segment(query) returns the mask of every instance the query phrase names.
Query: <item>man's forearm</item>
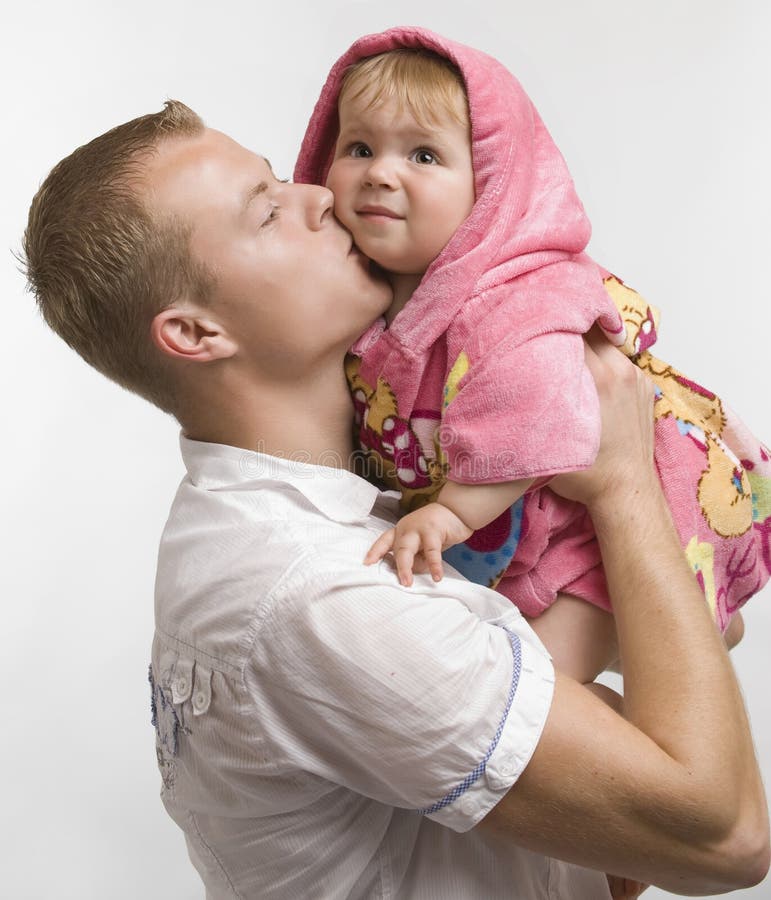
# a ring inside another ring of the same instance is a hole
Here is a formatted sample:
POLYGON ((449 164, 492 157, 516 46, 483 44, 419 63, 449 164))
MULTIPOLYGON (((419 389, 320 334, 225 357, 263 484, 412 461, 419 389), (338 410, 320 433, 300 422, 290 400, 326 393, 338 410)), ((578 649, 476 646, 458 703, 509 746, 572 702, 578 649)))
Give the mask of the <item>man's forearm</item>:
POLYGON ((703 597, 685 561, 657 483, 637 496, 616 491, 612 506, 593 509, 618 626, 625 677, 625 720, 604 705, 584 687, 558 675, 552 709, 536 753, 517 784, 486 818, 487 826, 532 849, 683 893, 719 893, 758 882, 768 865, 768 829, 764 798, 743 706, 725 648, 706 609, 703 597))
MULTIPOLYGON (((693 782, 694 798, 701 808, 711 800, 714 805, 710 819, 730 829, 741 815, 743 804, 755 805, 762 792, 749 724, 731 662, 702 595, 680 549, 680 544, 658 484, 626 503, 600 501, 591 509, 614 607, 625 680, 624 715, 681 766, 693 782)), ((685 829, 698 827, 691 816, 682 822, 685 829)), ((756 812, 765 819, 765 802, 756 812)))
POLYGON ((624 501, 602 502, 591 508, 614 609, 625 678, 625 716, 677 761, 708 778, 710 794, 728 777, 740 775, 738 784, 724 786, 740 794, 746 773, 756 769, 747 718, 726 648, 709 614, 704 598, 680 549, 680 542, 657 484, 653 489, 624 501), (704 747, 704 733, 710 734, 708 746, 704 747))
POLYGON ((683 553, 653 467, 653 390, 642 374, 604 341, 589 335, 586 357, 599 391, 603 420, 603 437, 597 460, 589 471, 557 477, 552 486, 565 496, 586 504, 594 522, 612 598, 625 677, 624 719, 581 686, 558 673, 550 713, 535 753, 519 780, 484 821, 490 826, 529 848, 680 893, 716 894, 758 882, 769 867, 769 834, 765 798, 740 693, 725 649, 683 553))

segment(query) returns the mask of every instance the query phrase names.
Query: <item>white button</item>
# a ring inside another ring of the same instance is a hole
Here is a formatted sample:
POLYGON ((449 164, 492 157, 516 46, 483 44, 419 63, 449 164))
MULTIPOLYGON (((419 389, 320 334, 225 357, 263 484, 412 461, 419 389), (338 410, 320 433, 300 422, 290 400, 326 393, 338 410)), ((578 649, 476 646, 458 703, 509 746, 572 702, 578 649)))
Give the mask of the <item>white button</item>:
POLYGON ((515 770, 515 767, 513 763, 508 761, 500 765, 499 769, 500 773, 504 776, 508 776, 512 775, 515 770))
POLYGON ((466 814, 471 814, 475 812, 477 808, 475 801, 469 797, 465 797, 461 802, 461 811, 466 814))
POLYGON ((171 686, 172 690, 172 702, 175 704, 182 704, 190 695, 191 685, 190 676, 179 674, 172 682, 171 686))
POLYGON ((194 701, 195 707, 201 708, 205 705, 206 701, 205 695, 201 691, 195 695, 194 701))

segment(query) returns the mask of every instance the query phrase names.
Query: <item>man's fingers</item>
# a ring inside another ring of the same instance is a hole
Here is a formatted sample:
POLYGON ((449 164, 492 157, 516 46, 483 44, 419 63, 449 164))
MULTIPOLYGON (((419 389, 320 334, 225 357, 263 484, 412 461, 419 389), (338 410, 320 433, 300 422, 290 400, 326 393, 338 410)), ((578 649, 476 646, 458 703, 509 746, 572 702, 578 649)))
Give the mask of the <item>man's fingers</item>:
POLYGON ((607 875, 607 879, 611 895, 614 900, 636 900, 649 886, 634 880, 612 875, 607 875))
POLYGON ((606 336, 598 326, 594 325, 585 335, 585 345, 591 353, 597 353, 601 348, 612 346, 606 336))
POLYGON ((612 344, 599 327, 595 325, 584 337, 585 360, 596 381, 599 372, 603 371, 603 366, 617 366, 623 369, 630 364, 619 348, 612 344))

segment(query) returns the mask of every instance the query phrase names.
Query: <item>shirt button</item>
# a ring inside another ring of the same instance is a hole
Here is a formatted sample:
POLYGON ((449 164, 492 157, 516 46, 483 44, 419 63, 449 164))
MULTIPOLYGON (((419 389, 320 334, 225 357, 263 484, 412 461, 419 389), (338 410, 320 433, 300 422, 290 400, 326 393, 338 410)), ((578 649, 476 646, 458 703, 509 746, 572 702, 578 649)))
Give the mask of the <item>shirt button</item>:
POLYGON ((177 689, 178 693, 183 694, 186 690, 187 686, 187 682, 185 678, 179 678, 177 681, 177 689))
POLYGON ((206 703, 206 699, 205 695, 201 692, 200 692, 195 695, 194 699, 194 703, 195 707, 200 709, 204 707, 206 703))
POLYGON ((504 776, 509 776, 513 774, 515 767, 513 763, 508 761, 501 764, 499 768, 500 773, 504 776))
POLYGON ((461 811, 465 814, 471 815, 476 811, 477 807, 475 802, 472 798, 468 797, 461 800, 461 811))

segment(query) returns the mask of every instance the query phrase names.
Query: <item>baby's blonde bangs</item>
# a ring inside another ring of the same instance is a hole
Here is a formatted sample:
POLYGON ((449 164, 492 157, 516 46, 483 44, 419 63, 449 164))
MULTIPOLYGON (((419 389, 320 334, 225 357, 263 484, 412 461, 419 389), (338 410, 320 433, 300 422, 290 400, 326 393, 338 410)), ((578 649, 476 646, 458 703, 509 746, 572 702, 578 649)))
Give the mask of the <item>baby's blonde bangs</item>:
POLYGON ((438 124, 444 113, 462 125, 469 125, 468 103, 463 80, 457 68, 448 60, 429 51, 421 50, 399 49, 364 59, 349 67, 344 75, 338 102, 364 100, 367 108, 376 107, 390 99, 395 99, 399 110, 407 108, 424 128, 438 124))

